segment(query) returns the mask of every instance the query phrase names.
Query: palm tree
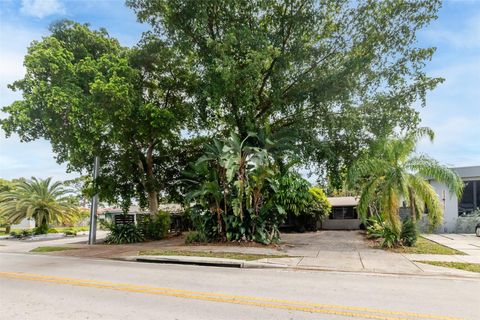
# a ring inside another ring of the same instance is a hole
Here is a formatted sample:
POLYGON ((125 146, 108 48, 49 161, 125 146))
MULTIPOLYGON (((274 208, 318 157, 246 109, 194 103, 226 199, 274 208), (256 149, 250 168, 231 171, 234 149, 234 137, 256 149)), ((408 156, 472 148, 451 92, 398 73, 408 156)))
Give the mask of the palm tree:
POLYGON ((64 188, 61 182, 52 182, 51 178, 43 179, 32 178, 32 180, 26 180, 17 182, 12 190, 5 191, 0 193, 0 216, 5 217, 6 221, 11 224, 15 224, 19 223, 26 218, 34 218, 37 228, 44 231, 48 230, 48 225, 52 223, 68 223, 73 221, 77 214, 77 206, 70 201, 68 196, 71 192, 64 188))
POLYGON ((412 220, 416 221, 424 211, 428 210, 428 217, 431 228, 438 226, 441 222, 443 217, 443 212, 439 197, 427 179, 433 179, 446 184, 450 192, 460 197, 463 189, 463 182, 456 173, 426 155, 413 155, 419 139, 425 136, 433 141, 434 135, 432 130, 428 128, 420 128, 402 137, 383 139, 373 146, 370 152, 355 163, 349 170, 348 179, 350 186, 360 187, 360 198, 358 208, 360 215, 365 218, 370 208, 378 208, 390 223, 396 233, 400 233, 401 225, 399 214, 400 201, 403 199, 410 207, 412 220))

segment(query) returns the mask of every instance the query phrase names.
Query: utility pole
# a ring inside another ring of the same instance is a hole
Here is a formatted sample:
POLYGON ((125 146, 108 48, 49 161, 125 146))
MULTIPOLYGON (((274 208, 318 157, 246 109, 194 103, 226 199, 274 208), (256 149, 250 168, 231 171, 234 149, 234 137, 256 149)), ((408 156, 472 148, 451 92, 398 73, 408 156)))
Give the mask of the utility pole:
MULTIPOLYGON (((96 243, 96 228, 98 200, 98 193, 97 193, 93 196, 90 211, 90 221, 89 234, 88 245, 92 245, 96 243)), ((98 156, 95 156, 94 160, 93 181, 95 182, 98 177, 99 171, 100 161, 98 156)))

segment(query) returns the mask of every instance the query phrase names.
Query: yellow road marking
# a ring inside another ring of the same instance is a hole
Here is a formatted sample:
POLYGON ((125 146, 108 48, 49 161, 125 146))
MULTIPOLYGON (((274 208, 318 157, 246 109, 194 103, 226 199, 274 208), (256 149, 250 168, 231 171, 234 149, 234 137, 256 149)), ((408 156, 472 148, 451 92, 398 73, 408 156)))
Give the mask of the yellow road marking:
POLYGON ((136 285, 120 283, 49 276, 16 272, 0 272, 0 277, 52 283, 96 288, 139 293, 143 293, 209 301, 246 305, 270 308, 282 309, 315 313, 319 313, 361 318, 374 319, 397 320, 420 319, 453 320, 458 320, 458 318, 407 312, 401 312, 378 309, 311 303, 278 299, 220 294, 215 293, 199 292, 168 288, 136 285), (391 317, 386 315, 404 316, 408 318, 391 317))

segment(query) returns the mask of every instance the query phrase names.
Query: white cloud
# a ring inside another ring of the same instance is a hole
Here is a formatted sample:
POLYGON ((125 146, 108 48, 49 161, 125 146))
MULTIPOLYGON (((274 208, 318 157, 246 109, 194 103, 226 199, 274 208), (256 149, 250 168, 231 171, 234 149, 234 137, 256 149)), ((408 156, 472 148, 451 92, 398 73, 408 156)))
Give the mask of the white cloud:
POLYGON ((462 49, 474 49, 480 47, 480 14, 475 14, 463 21, 458 21, 455 26, 456 30, 442 26, 434 25, 424 32, 425 36, 436 43, 462 49))
POLYGON ((40 18, 55 14, 65 14, 65 8, 62 3, 57 0, 22 0, 22 5, 20 10, 22 14, 23 14, 40 18))

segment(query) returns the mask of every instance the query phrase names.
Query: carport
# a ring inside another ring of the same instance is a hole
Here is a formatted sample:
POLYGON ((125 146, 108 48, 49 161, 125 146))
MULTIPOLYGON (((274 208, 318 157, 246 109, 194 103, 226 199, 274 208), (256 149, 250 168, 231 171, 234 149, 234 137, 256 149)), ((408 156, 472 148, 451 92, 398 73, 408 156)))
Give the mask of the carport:
POLYGON ((358 216, 357 209, 358 202, 358 198, 354 197, 329 197, 328 200, 332 205, 332 209, 329 217, 322 222, 322 228, 329 230, 352 230, 359 229, 361 222, 358 216))

